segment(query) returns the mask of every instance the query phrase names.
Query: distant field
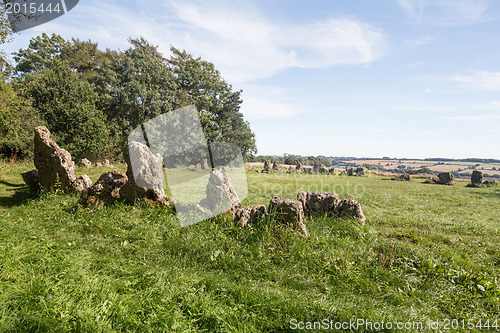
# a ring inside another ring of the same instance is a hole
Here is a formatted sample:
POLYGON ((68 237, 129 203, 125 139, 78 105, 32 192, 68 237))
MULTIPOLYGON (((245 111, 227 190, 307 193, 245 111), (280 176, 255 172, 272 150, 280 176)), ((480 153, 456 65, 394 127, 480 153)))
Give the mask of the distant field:
POLYGON ((429 168, 431 170, 439 172, 457 171, 461 173, 471 173, 473 169, 468 168, 472 166, 476 169, 491 175, 500 174, 500 163, 484 163, 462 162, 445 161, 441 164, 437 161, 406 160, 402 160, 399 164, 400 160, 352 160, 343 162, 361 165, 367 164, 369 165, 380 166, 387 169, 394 169, 403 164, 408 169, 419 169, 425 167, 429 168), (498 170, 493 170, 492 168, 496 168, 498 170), (461 171, 457 170, 461 169, 461 171))
MULTIPOLYGON (((240 229, 233 227, 230 217, 223 216, 182 228, 171 210, 141 206, 129 206, 122 203, 96 210, 80 207, 77 194, 50 193, 36 198, 23 183, 20 172, 34 167, 28 164, 7 164, 0 161, 0 332, 72 331, 78 332, 293 332, 290 320, 346 322, 357 319, 373 322, 422 322, 451 319, 479 322, 500 320, 500 186, 471 188, 461 181, 449 186, 425 183, 423 179, 415 179, 409 182, 395 181, 383 176, 351 177, 247 172, 249 194, 243 204, 267 204, 273 195, 295 198, 298 190, 335 191, 343 198, 354 198, 360 202, 368 220, 363 228, 351 220, 322 217, 305 221, 311 237, 307 239, 289 229, 275 226, 273 218, 263 220, 252 228, 240 229)), ((78 169, 78 174, 90 173, 94 181, 106 168, 78 169)), ((442 328, 436 331, 451 332, 442 328)))

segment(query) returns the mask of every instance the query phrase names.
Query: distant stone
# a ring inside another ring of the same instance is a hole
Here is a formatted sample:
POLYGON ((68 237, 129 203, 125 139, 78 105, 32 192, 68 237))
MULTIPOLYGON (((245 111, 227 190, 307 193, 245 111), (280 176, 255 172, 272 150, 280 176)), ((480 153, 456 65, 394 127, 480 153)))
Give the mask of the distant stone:
POLYGON ((450 184, 453 180, 453 174, 450 172, 443 172, 439 174, 438 175, 438 182, 441 184, 450 184))
POLYGON ((355 171, 356 175, 359 176, 364 176, 365 174, 365 169, 362 167, 357 167, 355 171))
POLYGON ((289 174, 293 173, 296 171, 291 167, 293 166, 289 166, 289 167, 286 173, 289 174))
POLYGON ((95 165, 97 167, 101 167, 104 165, 102 163, 98 162, 96 162, 95 165))
POLYGON ((37 169, 33 169, 33 170, 22 172, 21 175, 24 181, 32 191, 38 192, 41 190, 41 186, 38 177, 38 171, 37 169))
POLYGON ((486 180, 481 184, 488 185, 497 185, 497 184, 496 180, 486 180))
POLYGON ((201 171, 202 167, 202 164, 201 163, 197 163, 196 165, 196 169, 200 169, 201 171))
POLYGON ((90 187, 83 190, 80 195, 79 203, 85 206, 93 208, 98 208, 113 203, 121 198, 120 193, 121 188, 126 184, 128 179, 125 173, 114 170, 107 173, 102 174, 96 182, 90 187))
POLYGON ((411 179, 411 175, 407 174, 402 174, 397 177, 400 180, 406 181, 410 181, 411 179))
POLYGON ((207 159, 203 159, 203 162, 202 169, 210 169, 210 166, 208 165, 208 161, 207 159))
POLYGON ((331 216, 345 218, 343 217, 353 218, 359 220, 362 225, 365 225, 366 218, 362 211, 361 206, 359 202, 353 199, 343 199, 338 202, 336 206, 331 212, 331 216))
POLYGON ((264 162, 264 166, 262 172, 263 173, 269 173, 271 170, 271 162, 269 160, 265 160, 264 162))
POLYGON ((87 175, 83 175, 79 177, 72 183, 71 187, 72 185, 73 190, 78 191, 82 191, 92 186, 93 185, 91 180, 90 179, 87 175))
POLYGON ((347 176, 353 176, 354 170, 351 166, 350 168, 349 168, 346 170, 347 174, 347 176))
POLYGON ((302 172, 303 170, 303 166, 301 162, 297 162, 295 170, 297 172, 302 172))
POLYGON ((275 214, 275 221, 278 223, 288 225, 304 233, 307 238, 309 235, 305 224, 304 223, 304 214, 303 210, 302 205, 299 201, 281 197, 279 196, 274 196, 270 201, 268 209, 269 214, 275 214))
POLYGON ((109 168, 113 168, 113 166, 114 165, 110 164, 109 160, 106 159, 103 164, 105 167, 109 168))
POLYGON ((282 168, 278 162, 276 161, 275 160, 272 166, 272 170, 274 171, 278 171, 282 170, 282 168))
POLYGON ((256 222, 260 218, 264 217, 267 211, 265 205, 254 205, 241 208, 237 209, 234 214, 234 220, 233 222, 235 226, 244 227, 248 224, 252 224, 256 222))
POLYGON ((190 165, 189 164, 188 169, 193 170, 197 169, 196 168, 196 165, 190 165))
POLYGON ((336 193, 328 193, 308 192, 302 191, 297 193, 297 197, 298 201, 302 204, 304 211, 304 216, 318 217, 328 213, 333 210, 334 210, 340 199, 336 193))
POLYGON ((473 170, 471 177, 471 181, 472 185, 477 186, 482 184, 483 180, 483 176, 482 172, 477 170, 473 170))
POLYGON ((71 191, 71 183, 76 179, 74 162, 72 161, 70 153, 64 149, 60 148, 50 137, 50 131, 44 126, 35 127, 34 148, 34 163, 38 172, 38 178, 43 190, 50 190, 58 187, 64 191, 71 191))
POLYGON ((333 167, 329 169, 328 168, 328 173, 331 174, 335 175, 336 171, 335 173, 335 168, 333 167))
POLYGON ((92 164, 88 159, 84 158, 80 160, 78 164, 80 167, 91 168, 92 164))

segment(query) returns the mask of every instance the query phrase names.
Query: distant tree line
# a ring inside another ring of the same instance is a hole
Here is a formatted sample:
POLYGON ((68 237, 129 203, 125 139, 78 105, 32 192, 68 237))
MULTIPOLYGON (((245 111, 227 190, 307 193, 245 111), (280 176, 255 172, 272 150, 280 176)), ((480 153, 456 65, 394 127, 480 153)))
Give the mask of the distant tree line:
POLYGON ((277 156, 261 155, 253 157, 248 161, 255 162, 264 162, 266 159, 272 162, 276 161, 281 164, 296 165, 300 162, 304 165, 309 165, 311 166, 317 164, 322 164, 328 167, 332 166, 332 160, 322 157, 309 156, 307 157, 301 157, 294 155, 289 154, 285 154, 282 156, 277 156))
MULTIPOLYGON (((129 133, 147 120, 180 107, 193 104, 197 107, 205 136, 208 142, 220 141, 233 143, 241 147, 243 155, 248 159, 256 153, 254 134, 240 112, 241 90, 233 90, 211 63, 195 57, 185 51, 171 47, 171 56, 165 59, 158 49, 143 38, 129 39, 130 47, 124 51, 111 50, 99 51, 97 43, 75 39, 68 41, 57 35, 42 34, 32 39, 28 47, 20 50, 14 54, 15 64, 9 64, 1 53, 0 108, 0 155, 9 157, 30 158, 32 154, 33 128, 39 125, 47 126, 59 144, 66 149, 76 158, 118 158, 122 152, 129 133)), ((0 43, 6 42, 8 32, 1 28, 0 43)))

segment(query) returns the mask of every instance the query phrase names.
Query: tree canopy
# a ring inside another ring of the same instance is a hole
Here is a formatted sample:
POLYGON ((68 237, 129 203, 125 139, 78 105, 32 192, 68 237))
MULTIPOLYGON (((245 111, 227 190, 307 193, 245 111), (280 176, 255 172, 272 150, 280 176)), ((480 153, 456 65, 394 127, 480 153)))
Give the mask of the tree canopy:
MULTIPOLYGON (((63 146, 78 157, 97 158, 105 157, 112 158, 120 155, 129 133, 147 120, 180 107, 193 104, 197 107, 205 136, 208 142, 223 141, 239 145, 245 157, 252 156, 256 151, 254 134, 240 112, 241 90, 235 90, 224 79, 212 63, 194 57, 186 51, 171 47, 170 58, 165 58, 156 47, 143 38, 129 39, 130 47, 123 51, 99 49, 97 43, 75 39, 67 41, 58 35, 42 34, 31 39, 29 46, 14 53, 14 70, 9 84, 4 78, 4 89, 10 89, 8 96, 22 100, 32 120, 43 121, 63 146)), ((0 147, 0 154, 6 155, 13 150, 7 146, 0 147)), ((8 136, 8 131, 1 128, 3 137, 8 136)), ((28 155, 20 151, 21 156, 28 155)))

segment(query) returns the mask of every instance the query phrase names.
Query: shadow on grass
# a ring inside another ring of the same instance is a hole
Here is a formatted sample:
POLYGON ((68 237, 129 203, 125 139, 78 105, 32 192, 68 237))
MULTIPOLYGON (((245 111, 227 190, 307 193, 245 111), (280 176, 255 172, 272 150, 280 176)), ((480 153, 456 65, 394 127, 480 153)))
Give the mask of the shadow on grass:
POLYGON ((498 188, 493 191, 489 192, 480 193, 480 196, 495 198, 496 198, 500 199, 500 188, 498 188))
POLYGON ((16 190, 12 196, 0 196, 0 207, 4 207, 8 208, 22 205, 26 203, 30 200, 37 199, 37 193, 33 192, 25 185, 24 187, 20 187, 16 190))
POLYGON ((11 187, 21 187, 26 185, 24 183, 20 184, 16 184, 12 183, 2 180, 0 180, 0 184, 1 184, 11 187))

